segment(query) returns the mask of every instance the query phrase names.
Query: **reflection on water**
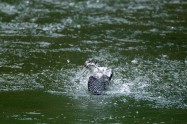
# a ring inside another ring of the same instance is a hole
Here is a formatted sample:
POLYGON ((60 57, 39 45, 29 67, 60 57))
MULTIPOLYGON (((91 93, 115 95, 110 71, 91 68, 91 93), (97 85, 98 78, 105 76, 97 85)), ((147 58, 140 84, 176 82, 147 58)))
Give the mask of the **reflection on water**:
POLYGON ((10 123, 15 122, 20 123, 20 120, 42 123, 81 122, 82 123, 125 123, 185 123, 187 102, 186 97, 187 82, 186 78, 187 72, 187 44, 186 19, 187 4, 185 1, 177 0, 164 0, 154 1, 145 0, 117 1, 91 0, 87 1, 33 0, 27 1, 23 0, 17 1, 6 0, 1 0, 0 5, 0 89, 2 114, 1 116, 4 123, 7 118, 10 123), (103 96, 92 96, 87 91, 87 82, 89 75, 86 73, 82 75, 83 62, 89 58, 95 59, 103 66, 107 66, 113 69, 114 74, 110 88, 103 96))

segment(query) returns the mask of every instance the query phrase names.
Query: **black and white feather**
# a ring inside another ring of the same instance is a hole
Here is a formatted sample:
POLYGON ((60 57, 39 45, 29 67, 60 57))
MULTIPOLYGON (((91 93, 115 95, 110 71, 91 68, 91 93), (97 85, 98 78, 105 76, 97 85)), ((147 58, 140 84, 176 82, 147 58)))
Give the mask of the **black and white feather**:
POLYGON ((90 70, 90 75, 88 81, 88 90, 91 94, 98 95, 102 94, 107 88, 110 83, 112 76, 112 69, 110 69, 106 67, 100 67, 92 60, 90 59, 86 61, 84 66, 86 70, 87 69, 90 70))

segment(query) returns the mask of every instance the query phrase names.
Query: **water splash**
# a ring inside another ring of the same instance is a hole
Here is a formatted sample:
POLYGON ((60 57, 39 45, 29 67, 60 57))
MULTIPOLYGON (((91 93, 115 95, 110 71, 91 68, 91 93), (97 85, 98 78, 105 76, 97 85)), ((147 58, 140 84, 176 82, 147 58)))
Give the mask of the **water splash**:
MULTIPOLYGON (((170 107, 174 106, 179 107, 186 107, 185 101, 186 85, 185 78, 186 70, 183 64, 179 61, 174 61, 167 59, 167 57, 162 58, 157 58, 156 57, 157 61, 145 60, 142 58, 134 58, 137 60, 136 64, 130 62, 128 63, 122 63, 117 66, 109 64, 109 68, 113 68, 114 72, 114 76, 112 80, 112 84, 106 94, 107 97, 122 96, 127 97, 131 97, 137 100, 147 100, 151 102, 154 102, 153 107, 170 107), (182 68, 177 68, 180 67, 182 68)), ((69 81, 71 85, 68 90, 66 89, 67 94, 70 94, 76 97, 89 96, 89 94, 87 91, 87 83, 89 74, 81 75, 81 67, 77 67, 77 70, 71 70, 74 75, 69 75, 69 81)), ((128 60, 123 60, 126 61, 128 60)))

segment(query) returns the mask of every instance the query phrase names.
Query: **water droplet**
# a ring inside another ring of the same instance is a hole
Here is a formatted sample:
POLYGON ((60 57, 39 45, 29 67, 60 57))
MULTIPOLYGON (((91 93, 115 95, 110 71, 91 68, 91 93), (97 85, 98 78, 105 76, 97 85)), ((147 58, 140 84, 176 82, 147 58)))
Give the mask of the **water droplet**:
POLYGON ((131 63, 134 64, 138 64, 138 60, 132 60, 131 63))
POLYGON ((138 110, 137 112, 136 110, 136 114, 139 114, 138 110))

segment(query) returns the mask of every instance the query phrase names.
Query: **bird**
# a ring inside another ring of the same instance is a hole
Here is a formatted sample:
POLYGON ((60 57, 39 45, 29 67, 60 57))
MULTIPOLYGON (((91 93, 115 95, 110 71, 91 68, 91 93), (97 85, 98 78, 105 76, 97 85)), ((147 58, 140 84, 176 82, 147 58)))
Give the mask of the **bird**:
POLYGON ((112 69, 105 67, 99 67, 95 61, 91 59, 88 59, 84 64, 84 72, 87 68, 91 73, 89 77, 87 85, 88 85, 88 89, 89 93, 93 94, 94 95, 99 95, 103 94, 103 92, 107 90, 107 88, 110 83, 113 73, 112 74, 112 69))

